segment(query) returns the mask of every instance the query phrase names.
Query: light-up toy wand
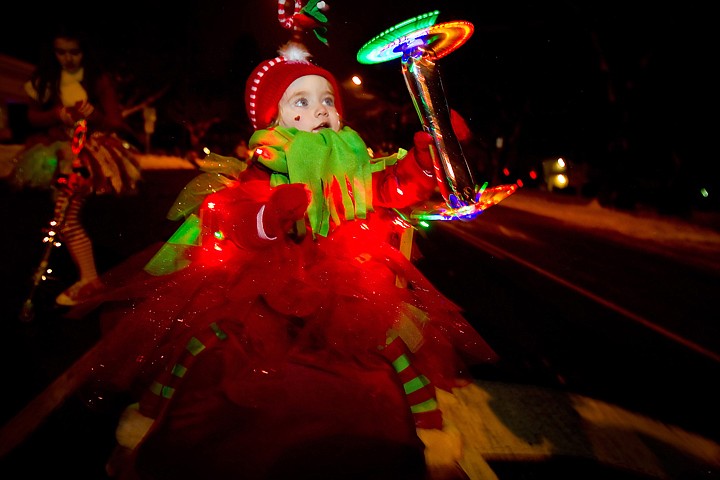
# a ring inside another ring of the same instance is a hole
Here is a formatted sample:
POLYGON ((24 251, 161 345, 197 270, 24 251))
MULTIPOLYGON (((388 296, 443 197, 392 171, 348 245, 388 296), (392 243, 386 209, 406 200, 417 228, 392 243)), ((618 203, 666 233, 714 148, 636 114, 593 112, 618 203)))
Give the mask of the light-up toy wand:
POLYGON ((474 27, 470 22, 458 21, 435 24, 440 11, 433 11, 402 22, 388 29, 368 42, 358 51, 357 60, 364 64, 374 64, 401 58, 402 73, 424 130, 432 135, 438 155, 433 157, 435 175, 445 203, 413 211, 409 218, 417 220, 470 220, 488 208, 498 203, 516 191, 518 185, 512 184, 487 188, 487 181, 481 186, 477 185, 451 124, 449 110, 439 71, 436 67, 435 61, 449 54, 465 43, 473 33, 474 27))

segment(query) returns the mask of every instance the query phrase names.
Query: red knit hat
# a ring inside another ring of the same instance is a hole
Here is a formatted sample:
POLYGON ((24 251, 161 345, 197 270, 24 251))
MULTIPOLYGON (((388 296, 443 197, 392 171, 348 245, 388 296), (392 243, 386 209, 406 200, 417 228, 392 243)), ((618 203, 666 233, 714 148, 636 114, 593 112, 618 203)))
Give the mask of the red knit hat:
POLYGON ((333 75, 328 71, 314 64, 309 61, 310 54, 300 44, 287 45, 280 51, 281 55, 273 59, 264 61, 256 67, 248 79, 245 92, 245 101, 247 113, 254 129, 266 129, 278 115, 278 104, 289 85, 300 77, 308 75, 316 75, 324 77, 332 86, 335 96, 335 106, 342 117, 342 109, 339 85, 333 75))

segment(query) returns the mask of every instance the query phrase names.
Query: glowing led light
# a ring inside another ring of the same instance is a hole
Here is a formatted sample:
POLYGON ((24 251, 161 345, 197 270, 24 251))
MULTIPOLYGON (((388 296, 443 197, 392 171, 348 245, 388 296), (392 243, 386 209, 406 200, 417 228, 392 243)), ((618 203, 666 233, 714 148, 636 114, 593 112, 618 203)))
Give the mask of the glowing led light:
MULTIPOLYGON (((471 22, 455 21, 435 24, 440 11, 433 11, 404 21, 386 30, 366 43, 357 53, 357 59, 360 63, 369 64, 385 62, 402 57, 403 71, 407 85, 424 126, 435 125, 437 117, 433 95, 439 93, 432 63, 423 60, 437 60, 451 53, 465 43, 475 31, 471 22), (427 69, 431 77, 429 85, 424 73, 427 69)), ((440 184, 443 179, 450 184, 440 189, 445 202, 427 210, 419 209, 412 212, 411 218, 417 221, 462 219, 471 218, 510 195, 518 188, 516 184, 500 186, 486 191, 487 183, 481 188, 474 184, 470 171, 465 172, 455 156, 448 153, 432 160, 436 178, 440 184)), ((436 147, 444 154, 448 151, 457 153, 444 142, 442 128, 431 128, 436 147)), ((465 159, 460 155, 460 159, 465 163, 465 159)))
POLYGON ((363 46, 358 53, 357 58, 360 63, 370 64, 386 62, 400 57, 404 54, 420 55, 421 46, 430 47, 422 51, 422 55, 433 60, 439 59, 454 51, 467 41, 474 31, 474 27, 472 23, 465 21, 455 21, 438 24, 433 24, 440 12, 432 12, 425 17, 420 16, 402 23, 384 32, 363 46))
POLYGON ((455 208, 448 208, 445 203, 438 204, 434 208, 424 209, 417 209, 410 214, 410 218, 420 222, 424 222, 436 220, 442 221, 457 220, 469 220, 475 217, 487 209, 497 204, 515 192, 519 186, 512 184, 502 185, 490 188, 485 188, 487 184, 486 182, 476 195, 476 203, 455 208))
POLYGON ((409 228, 411 225, 408 221, 400 217, 396 217, 393 221, 393 225, 394 224, 404 229, 405 228, 409 228))
POLYGON ((408 34, 416 31, 420 29, 424 29, 434 24, 440 12, 436 10, 406 20, 386 30, 369 41, 360 49, 357 55, 358 62, 365 64, 381 63, 401 57, 403 53, 402 49, 397 49, 403 39, 409 40, 408 34))
POLYGON ((78 155, 84 146, 86 138, 87 132, 87 121, 83 119, 76 122, 75 126, 71 146, 72 154, 78 155))

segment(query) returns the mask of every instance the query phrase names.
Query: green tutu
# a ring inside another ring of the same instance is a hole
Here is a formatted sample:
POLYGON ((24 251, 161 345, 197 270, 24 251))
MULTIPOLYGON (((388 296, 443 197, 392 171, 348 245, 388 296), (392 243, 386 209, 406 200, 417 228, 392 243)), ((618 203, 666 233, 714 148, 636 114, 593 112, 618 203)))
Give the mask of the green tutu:
POLYGON ((57 141, 48 145, 38 144, 32 146, 22 151, 13 159, 14 167, 10 175, 9 179, 12 185, 18 188, 50 188, 56 173, 58 169, 59 159, 62 156, 61 151, 64 149, 70 150, 69 143, 64 141, 57 141))

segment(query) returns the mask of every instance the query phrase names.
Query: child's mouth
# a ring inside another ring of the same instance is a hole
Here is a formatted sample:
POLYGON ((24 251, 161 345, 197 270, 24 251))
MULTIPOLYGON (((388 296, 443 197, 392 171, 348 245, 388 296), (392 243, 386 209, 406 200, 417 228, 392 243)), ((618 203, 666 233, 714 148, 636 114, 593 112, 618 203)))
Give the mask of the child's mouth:
POLYGON ((324 122, 314 128, 312 132, 316 132, 322 129, 326 128, 330 128, 330 124, 328 122, 324 122))

